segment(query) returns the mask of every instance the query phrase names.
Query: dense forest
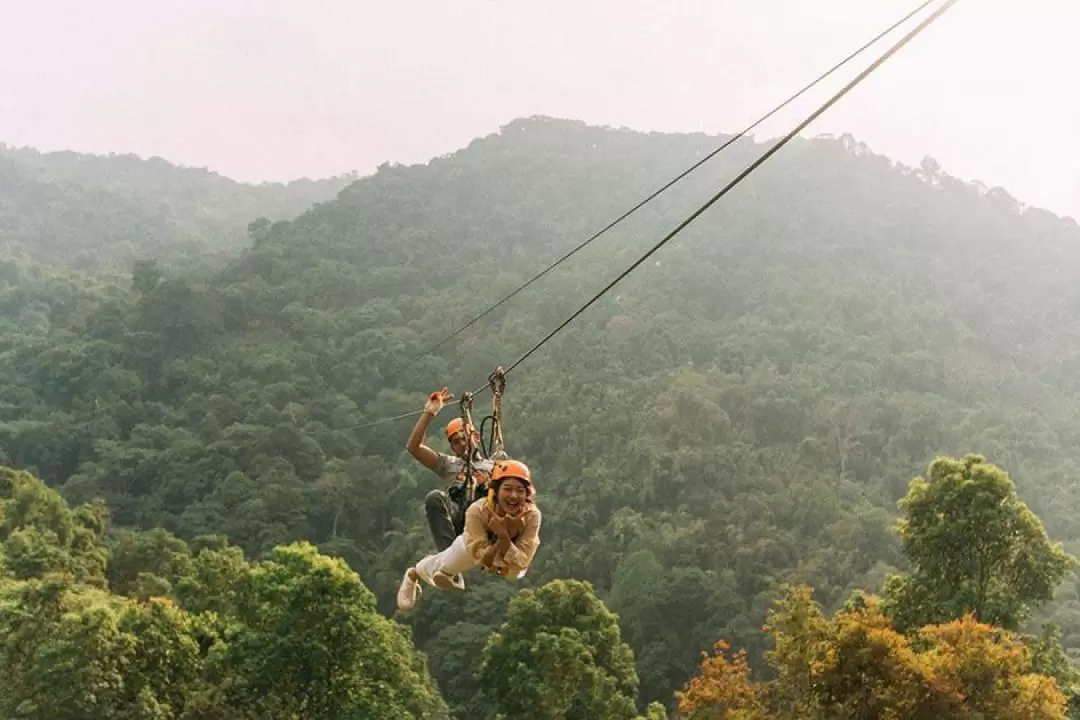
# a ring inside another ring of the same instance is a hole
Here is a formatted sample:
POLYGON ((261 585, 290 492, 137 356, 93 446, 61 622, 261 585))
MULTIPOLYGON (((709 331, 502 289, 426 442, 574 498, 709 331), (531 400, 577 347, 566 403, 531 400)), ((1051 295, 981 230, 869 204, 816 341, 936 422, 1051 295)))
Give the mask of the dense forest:
POLYGON ((203 169, 177 167, 158 157, 144 160, 132 155, 98 156, 72 152, 41 153, 29 148, 15 148, 0 144, 0 259, 16 259, 25 264, 74 269, 98 275, 129 275, 134 260, 155 258, 174 267, 215 269, 246 246, 248 223, 262 215, 272 220, 291 219, 316 204, 332 199, 340 189, 357 178, 353 175, 325 179, 251 185, 239 183, 203 169))
POLYGON ((255 188, 148 160, 0 152, 0 457, 6 474, 2 618, 10 645, 0 705, 25 717, 87 717, 76 690, 98 681, 112 688, 97 717, 234 717, 242 706, 278 717, 665 717, 1060 717, 1076 683, 1068 658, 1080 658, 1080 588, 1077 584, 1080 354, 1080 226, 948 173, 928 158, 916 169, 892 162, 849 137, 798 139, 509 375, 503 410, 508 452, 530 464, 544 516, 543 543, 533 567, 519 582, 470 575, 466 594, 425 593, 415 613, 396 613, 393 597, 403 570, 433 547, 422 517, 423 496, 440 481, 403 451, 412 418, 369 424, 419 409, 432 389, 474 390, 496 365, 511 363, 764 149, 747 138, 437 352, 432 345, 725 139, 717 136, 648 134, 531 117, 422 166, 382 166, 372 177, 255 188), (35 694, 59 684, 72 695, 46 707, 35 694), (98 680, 72 670, 89 656, 103 663, 98 680), (510 662, 529 669, 510 678, 498 671, 510 662), (370 657, 390 657, 375 676, 370 657))

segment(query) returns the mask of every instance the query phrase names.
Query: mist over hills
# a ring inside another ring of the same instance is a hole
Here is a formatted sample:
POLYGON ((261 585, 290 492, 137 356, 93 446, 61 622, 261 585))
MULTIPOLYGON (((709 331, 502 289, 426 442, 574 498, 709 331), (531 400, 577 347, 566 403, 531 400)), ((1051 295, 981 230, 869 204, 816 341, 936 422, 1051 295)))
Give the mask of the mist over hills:
MULTIPOLYGON (((532 467, 546 521, 538 561, 518 587, 479 576, 464 596, 428 598, 409 622, 447 701, 463 712, 474 700, 473 664, 513 594, 559 577, 587 580, 613 612, 634 652, 642 699, 668 701, 721 636, 761 659, 763 615, 782 583, 809 583, 831 610, 858 588, 878 592, 887 573, 907 566, 891 526, 909 483, 938 454, 980 453, 1009 472, 1021 497, 1071 552, 1080 549, 1080 321, 1080 225, 991 189, 951 177, 929 157, 917 169, 899 165, 846 136, 797 139, 511 374, 505 400, 507 449, 532 467)), ((459 395, 523 353, 760 153, 765 145, 746 138, 438 352, 429 347, 727 138, 697 134, 641 133, 539 117, 520 119, 454 153, 414 166, 383 165, 371 176, 253 187, 155 161, 4 150, 0 160, 0 428, 0 464, 30 469, 74 504, 105 498, 117 526, 164 529, 187 541, 216 532, 254 558, 299 539, 347 560, 389 615, 402 570, 430 549, 421 502, 437 480, 402 452, 411 419, 357 430, 362 424, 422 408, 425 393, 447 384, 459 395), (124 282, 78 279, 107 268, 124 282), (62 292, 48 267, 66 273, 62 292)), ((1072 575, 1036 619, 1054 618, 1069 652, 1080 652, 1080 599, 1072 575)))

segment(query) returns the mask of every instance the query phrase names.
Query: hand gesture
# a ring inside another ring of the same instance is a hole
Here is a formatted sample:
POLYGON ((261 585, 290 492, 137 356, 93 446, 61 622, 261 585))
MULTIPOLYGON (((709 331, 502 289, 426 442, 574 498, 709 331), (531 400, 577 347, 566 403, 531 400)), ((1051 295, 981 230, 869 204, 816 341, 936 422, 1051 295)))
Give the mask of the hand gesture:
POLYGON ((509 536, 507 524, 509 519, 494 513, 490 515, 489 524, 490 530, 498 536, 504 538, 508 538, 509 536))
POLYGON ((509 537, 512 538, 518 537, 523 532, 525 525, 524 519, 519 516, 508 516, 505 520, 506 529, 509 537))
POLYGON ((431 393, 425 405, 424 411, 428 412, 434 416, 438 414, 447 402, 451 402, 454 398, 453 394, 444 386, 441 390, 431 393))

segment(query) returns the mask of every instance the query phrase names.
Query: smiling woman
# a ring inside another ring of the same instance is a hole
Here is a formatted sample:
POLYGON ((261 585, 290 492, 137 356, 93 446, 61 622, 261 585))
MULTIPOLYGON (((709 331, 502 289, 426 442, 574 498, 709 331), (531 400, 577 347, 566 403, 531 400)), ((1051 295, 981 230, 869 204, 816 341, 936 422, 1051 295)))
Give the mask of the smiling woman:
POLYGON ((434 587, 445 590, 461 590, 453 581, 454 576, 479 566, 491 573, 511 579, 521 577, 531 563, 540 544, 541 512, 537 506, 529 468, 521 461, 505 460, 495 464, 487 497, 473 502, 466 511, 465 531, 445 550, 426 557, 406 571, 397 595, 398 609, 405 611, 413 609, 420 591, 420 580, 434 587))

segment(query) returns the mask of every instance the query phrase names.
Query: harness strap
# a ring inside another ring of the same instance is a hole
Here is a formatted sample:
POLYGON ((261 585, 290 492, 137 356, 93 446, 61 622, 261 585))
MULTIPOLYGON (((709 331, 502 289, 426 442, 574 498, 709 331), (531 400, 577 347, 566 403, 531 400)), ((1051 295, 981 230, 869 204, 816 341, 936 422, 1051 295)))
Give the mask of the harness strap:
POLYGON ((476 452, 473 437, 474 431, 471 414, 473 403, 473 393, 465 392, 462 396, 460 403, 460 409, 466 435, 467 452, 465 460, 464 507, 467 508, 475 499, 476 486, 472 463, 476 452))
POLYGON ((508 457, 504 449, 504 444, 502 430, 501 401, 506 385, 505 373, 502 367, 497 367, 489 377, 489 383, 492 393, 492 443, 490 459, 495 460, 502 460, 508 457))

